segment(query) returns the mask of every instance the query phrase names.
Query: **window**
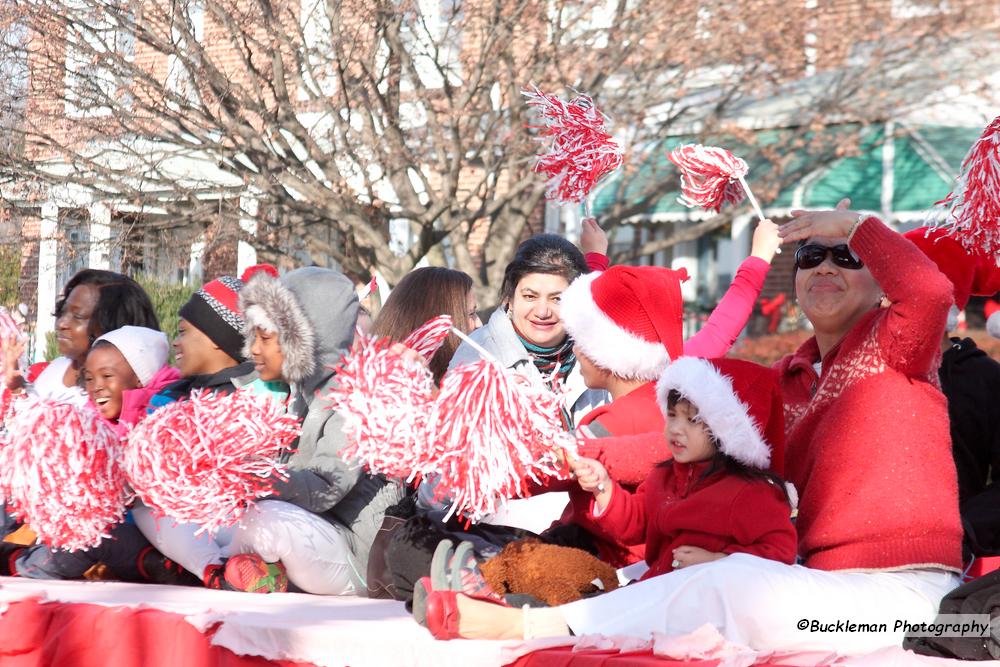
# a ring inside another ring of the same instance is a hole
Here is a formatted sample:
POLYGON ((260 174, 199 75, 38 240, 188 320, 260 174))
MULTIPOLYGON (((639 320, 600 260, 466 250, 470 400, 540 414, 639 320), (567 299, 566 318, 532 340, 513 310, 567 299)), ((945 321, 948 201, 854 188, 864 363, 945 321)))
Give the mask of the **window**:
POLYGON ((172 53, 168 57, 167 88, 191 104, 196 103, 199 97, 195 81, 185 61, 194 59, 191 47, 191 42, 203 43, 204 35, 204 7, 201 0, 189 0, 184 5, 177 8, 174 15, 174 20, 171 30, 171 39, 176 53, 172 53))
POLYGON ((336 90, 336 74, 333 66, 334 48, 331 22, 326 12, 327 2, 332 0, 301 0, 301 26, 303 31, 305 55, 302 74, 305 87, 297 92, 299 100, 304 101, 314 97, 330 97, 336 90))
POLYGON ((893 18, 900 19, 906 19, 927 17, 949 12, 950 8, 947 0, 892 0, 891 5, 891 14, 893 18))
POLYGON ((129 70, 135 54, 134 18, 130 12, 105 8, 97 9, 82 4, 78 1, 65 2, 67 21, 65 75, 65 113, 72 117, 105 116, 113 114, 113 109, 130 106, 128 87, 130 76, 129 70))

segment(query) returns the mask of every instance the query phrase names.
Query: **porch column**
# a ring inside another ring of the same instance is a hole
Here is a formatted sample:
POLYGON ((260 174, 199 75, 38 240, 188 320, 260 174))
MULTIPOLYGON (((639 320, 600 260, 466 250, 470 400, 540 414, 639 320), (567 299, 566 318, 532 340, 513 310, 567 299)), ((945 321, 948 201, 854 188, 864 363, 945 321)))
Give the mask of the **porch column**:
POLYGON ((35 339, 32 359, 36 362, 44 361, 47 341, 46 335, 55 330, 55 318, 53 314, 59 287, 57 283, 58 243, 58 207, 52 200, 42 204, 40 229, 39 260, 37 285, 35 339))

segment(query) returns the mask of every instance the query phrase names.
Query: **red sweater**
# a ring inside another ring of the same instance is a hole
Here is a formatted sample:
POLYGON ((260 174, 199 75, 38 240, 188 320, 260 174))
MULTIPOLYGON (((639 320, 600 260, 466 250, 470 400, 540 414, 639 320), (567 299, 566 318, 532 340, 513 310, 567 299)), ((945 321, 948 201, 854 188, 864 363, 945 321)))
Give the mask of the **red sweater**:
POLYGON ((799 552, 808 567, 829 570, 858 569, 872 570, 911 567, 960 568, 962 529, 959 519, 955 465, 952 459, 946 400, 937 387, 937 369, 947 313, 952 301, 952 286, 931 261, 910 242, 871 217, 857 227, 850 244, 871 271, 891 303, 888 308, 871 310, 822 360, 822 373, 818 378, 812 364, 820 360, 816 340, 811 338, 795 353, 779 362, 786 417, 786 448, 785 477, 795 485, 801 497, 798 514, 799 552))
POLYGON ((796 533, 790 518, 790 507, 781 488, 765 480, 751 480, 720 471, 704 477, 710 462, 687 464, 672 462, 655 468, 633 494, 616 484, 609 504, 598 517, 593 513, 596 508, 592 497, 575 499, 582 524, 596 534, 630 544, 645 541, 646 560, 650 567, 643 579, 672 571, 673 549, 682 546, 696 546, 712 552, 751 554, 791 564, 796 559, 796 533))

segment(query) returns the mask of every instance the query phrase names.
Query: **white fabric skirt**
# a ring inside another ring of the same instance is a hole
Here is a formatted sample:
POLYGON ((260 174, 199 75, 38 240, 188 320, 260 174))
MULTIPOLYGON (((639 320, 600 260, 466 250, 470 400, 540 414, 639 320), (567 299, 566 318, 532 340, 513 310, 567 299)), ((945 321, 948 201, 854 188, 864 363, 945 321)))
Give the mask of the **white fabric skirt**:
POLYGON ((742 554, 734 554, 720 560, 675 571, 604 594, 561 606, 567 623, 575 634, 628 635, 647 639, 653 632, 676 635, 689 633, 707 623, 715 626, 726 639, 760 651, 830 651, 845 655, 861 654, 901 643, 906 631, 899 626, 900 622, 925 623, 934 620, 940 599, 960 583, 957 573, 929 569, 886 572, 828 572, 742 554))

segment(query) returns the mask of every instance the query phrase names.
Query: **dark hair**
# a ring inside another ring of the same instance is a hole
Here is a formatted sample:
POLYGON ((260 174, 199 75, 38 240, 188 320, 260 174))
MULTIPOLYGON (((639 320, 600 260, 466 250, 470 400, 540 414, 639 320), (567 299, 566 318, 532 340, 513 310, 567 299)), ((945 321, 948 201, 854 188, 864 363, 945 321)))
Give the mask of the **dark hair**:
MULTIPOLYGON (((467 316, 468 296, 473 286, 472 278, 463 272, 441 267, 424 267, 413 271, 406 275, 391 292, 374 323, 372 334, 398 342, 431 318, 445 314, 451 316, 455 327, 467 334, 467 316)), ((451 333, 430 361, 429 367, 433 374, 435 382, 439 383, 460 343, 458 337, 451 333)))
POLYGON ((122 274, 110 271, 93 269, 84 269, 75 274, 64 286, 63 294, 57 302, 54 314, 57 319, 62 315, 66 301, 75 288, 82 285, 91 285, 98 289, 98 299, 88 325, 88 334, 92 340, 107 332, 129 325, 144 327, 159 331, 159 322, 150 298, 143 288, 134 280, 122 274))
POLYGON ((500 293, 501 301, 510 301, 518 283, 527 275, 536 273, 560 275, 570 282, 578 276, 589 271, 584 255, 577 247, 562 237, 554 234, 538 234, 526 240, 518 247, 514 257, 506 268, 500 293))
MULTIPOLYGON (((792 504, 783 480, 777 475, 770 471, 752 467, 722 452, 719 447, 720 443, 713 432, 708 428, 711 440, 716 447, 716 452, 712 459, 710 464, 699 479, 704 479, 718 472, 723 471, 729 475, 734 475, 752 481, 760 481, 775 485, 782 493, 785 500, 792 504)), ((688 400, 678 391, 673 389, 668 392, 667 399, 668 408, 672 408, 682 400, 688 400)), ((673 464, 670 460, 659 462, 658 467, 664 467, 673 464)))

